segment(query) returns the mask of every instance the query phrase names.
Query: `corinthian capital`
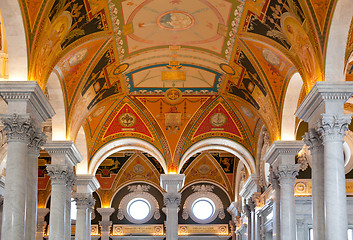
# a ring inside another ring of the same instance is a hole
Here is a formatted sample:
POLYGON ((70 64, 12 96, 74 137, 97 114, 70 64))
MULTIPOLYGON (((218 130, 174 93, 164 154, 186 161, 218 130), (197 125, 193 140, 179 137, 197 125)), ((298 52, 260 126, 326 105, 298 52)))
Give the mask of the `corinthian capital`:
POLYGON ((319 127, 318 130, 321 135, 323 142, 328 141, 340 141, 344 141, 345 132, 348 131, 348 127, 351 121, 351 115, 345 114, 337 115, 339 116, 328 114, 322 114, 322 118, 319 123, 319 127))
POLYGON ((318 147, 322 146, 322 141, 319 132, 312 128, 310 128, 308 133, 307 131, 303 137, 303 139, 305 143, 309 148, 309 150, 311 150, 318 147))
POLYGON ((47 136, 42 132, 38 132, 37 130, 32 136, 30 140, 29 147, 30 150, 34 152, 39 153, 39 152, 46 142, 47 138, 47 136))
POLYGON ((1 119, 4 125, 4 129, 6 133, 7 139, 8 142, 15 141, 23 141, 27 143, 29 143, 35 132, 35 130, 33 122, 29 115, 25 115, 14 114, 10 115, 2 115, 2 119, 1 119))
POLYGON ((284 165, 279 165, 277 170, 277 174, 279 178, 280 184, 285 183, 293 183, 293 185, 300 168, 300 164, 282 164, 284 165))
POLYGON ((164 203, 167 208, 170 207, 178 207, 180 205, 181 199, 181 194, 179 193, 165 193, 164 196, 164 203))
POLYGON ((48 175, 50 176, 51 184, 53 185, 58 184, 62 184, 66 185, 67 183, 67 176, 71 174, 73 170, 68 166, 64 165, 56 165, 48 164, 47 166, 46 164, 48 175))
POLYGON ((93 194, 87 193, 74 193, 73 196, 76 203, 77 208, 80 209, 87 209, 92 208, 95 204, 95 200, 92 195, 93 194))

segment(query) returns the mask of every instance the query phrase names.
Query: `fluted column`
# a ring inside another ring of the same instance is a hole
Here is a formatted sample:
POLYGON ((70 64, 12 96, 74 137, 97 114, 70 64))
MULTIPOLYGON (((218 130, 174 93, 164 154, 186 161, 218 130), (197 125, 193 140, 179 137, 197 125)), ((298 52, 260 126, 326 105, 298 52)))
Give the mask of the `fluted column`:
POLYGON ((348 239, 347 232, 348 227, 347 214, 346 185, 344 163, 343 146, 345 133, 348 129, 348 126, 351 121, 351 115, 339 115, 335 116, 327 114, 323 114, 318 130, 321 134, 324 146, 324 161, 325 159, 324 167, 325 177, 324 181, 325 185, 324 189, 325 193, 326 219, 326 240, 335 239, 348 239))
POLYGON ((74 199, 76 203, 77 212, 75 240, 86 240, 91 238, 91 211, 95 204, 95 200, 91 194, 100 187, 99 183, 96 178, 92 175, 77 175, 76 185, 77 187, 77 192, 73 194, 74 199))
POLYGON ((347 218, 347 210, 344 163, 343 146, 345 133, 348 129, 348 126, 351 121, 351 115, 344 115, 344 103, 352 96, 353 90, 353 84, 350 82, 337 82, 332 81, 328 82, 317 82, 313 87, 297 110, 295 114, 298 118, 303 120, 309 124, 309 128, 317 129, 323 142, 324 148, 324 165, 317 168, 324 168, 325 223, 325 240, 335 239, 340 240, 346 240, 348 227, 347 218))
POLYGON ((312 160, 312 169, 311 173, 312 177, 312 195, 313 217, 313 233, 314 239, 325 239, 325 207, 324 174, 324 164, 325 166, 324 157, 324 147, 321 139, 319 133, 315 129, 311 128, 308 133, 305 134, 304 141, 308 145, 311 152, 312 160))
MULTIPOLYGON (((7 115, 2 115, 2 119, 7 136, 8 146, 8 150, 6 170, 7 172, 6 180, 3 219, 1 238, 3 240, 20 240, 29 239, 25 237, 26 221, 27 170, 29 166, 28 159, 28 146, 34 138, 35 134, 41 127, 41 123, 52 117, 55 113, 50 105, 43 92, 35 81, 2 81, 0 84, 0 95, 8 105, 8 111, 7 115)), ((33 212, 33 206, 28 206, 28 211, 33 212)), ((32 228, 29 232, 33 233, 32 228)))
POLYGON ((97 210, 102 217, 102 221, 99 222, 99 223, 101 230, 101 240, 109 240, 109 235, 112 224, 111 220, 110 222, 110 218, 111 214, 116 210, 113 208, 97 208, 97 210))
POLYGON ((73 167, 83 159, 81 155, 72 141, 56 141, 45 144, 45 149, 52 158, 51 164, 47 164, 47 170, 50 177, 52 187, 51 196, 50 215, 49 236, 49 240, 62 240, 66 237, 68 229, 66 219, 71 218, 70 212, 67 212, 67 192, 68 185, 71 184, 73 173, 73 167))
POLYGON ((36 236, 36 240, 43 240, 45 232, 45 229, 47 225, 46 221, 44 219, 47 214, 48 212, 49 214, 49 209, 47 208, 38 208, 37 213, 37 221, 36 236))
POLYGON ((179 190, 183 187, 184 183, 185 175, 183 174, 162 174, 160 179, 162 188, 167 192, 164 195, 164 203, 166 207, 166 240, 178 240, 178 211, 180 203, 181 197, 179 190))
POLYGON ((41 132, 36 132, 33 136, 29 145, 28 157, 27 178, 27 191, 26 200, 27 204, 26 211, 26 219, 25 240, 36 240, 37 212, 38 185, 38 158, 41 147, 45 144, 46 140, 46 136, 41 132))
POLYGON ((303 148, 304 143, 300 141, 275 141, 270 148, 268 152, 265 157, 266 162, 270 163, 273 169, 273 173, 277 176, 280 186, 280 210, 281 240, 296 240, 296 220, 295 203, 294 188, 295 180, 300 168, 300 164, 295 164, 295 157, 298 152, 303 148))

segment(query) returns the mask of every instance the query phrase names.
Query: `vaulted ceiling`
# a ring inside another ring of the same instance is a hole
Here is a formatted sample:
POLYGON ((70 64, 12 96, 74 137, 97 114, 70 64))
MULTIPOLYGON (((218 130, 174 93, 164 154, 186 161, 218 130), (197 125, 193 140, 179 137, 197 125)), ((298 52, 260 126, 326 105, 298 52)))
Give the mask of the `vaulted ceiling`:
POLYGON ((82 125, 86 134, 89 157, 93 156, 103 145, 118 138, 132 137, 145 140, 157 148, 166 160, 168 167, 176 167, 183 153, 193 144, 203 139, 215 137, 222 137, 235 140, 255 156, 259 131, 263 125, 267 126, 272 140, 279 139, 284 98, 291 75, 298 71, 303 79, 302 95, 307 93, 315 82, 323 79, 323 66, 328 30, 336 0, 114 0, 20 0, 26 25, 30 62, 30 79, 38 81, 44 90, 52 70, 58 75, 63 91, 66 110, 67 132, 68 139, 74 139, 82 125))

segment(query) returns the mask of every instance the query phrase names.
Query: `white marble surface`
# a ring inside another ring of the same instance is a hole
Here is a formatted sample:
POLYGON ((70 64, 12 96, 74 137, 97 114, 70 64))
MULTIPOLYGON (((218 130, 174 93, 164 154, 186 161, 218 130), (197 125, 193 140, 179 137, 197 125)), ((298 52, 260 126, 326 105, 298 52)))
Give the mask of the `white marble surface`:
POLYGON ((348 225, 347 218, 347 208, 346 191, 343 155, 343 142, 339 141, 330 141, 328 142, 324 142, 325 148, 324 154, 325 156, 325 189, 326 223, 326 239, 346 240, 348 236, 347 235, 347 229, 348 225))
POLYGON ((38 152, 33 149, 29 151, 28 156, 27 180, 27 192, 26 199, 27 203, 26 210, 26 221, 25 240, 35 240, 36 238, 37 213, 37 209, 38 187, 38 152))
POLYGON ((1 240, 21 240, 25 239, 25 217, 26 209, 25 205, 26 197, 26 191, 27 185, 25 175, 26 177, 27 168, 26 161, 28 157, 27 147, 27 143, 23 142, 8 142, 8 151, 9 151, 7 163, 7 171, 5 191, 5 195, 3 217, 2 233, 1 240))
POLYGON ((65 239, 65 224, 66 202, 66 180, 64 176, 59 176, 60 173, 56 173, 58 178, 54 180, 51 176, 51 182, 52 186, 50 210, 49 240, 61 240, 65 239))

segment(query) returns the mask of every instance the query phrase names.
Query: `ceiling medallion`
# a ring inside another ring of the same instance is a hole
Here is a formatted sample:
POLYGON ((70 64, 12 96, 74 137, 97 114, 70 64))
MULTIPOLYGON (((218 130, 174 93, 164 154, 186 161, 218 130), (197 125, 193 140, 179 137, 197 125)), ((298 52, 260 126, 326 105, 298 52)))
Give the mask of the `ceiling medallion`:
POLYGON ((188 13, 183 11, 173 10, 174 11, 169 11, 162 14, 157 18, 157 25, 161 28, 167 30, 185 30, 190 28, 194 25, 195 21, 193 17, 193 16, 188 13))
POLYGON ((120 126, 127 127, 133 127, 136 123, 136 117, 131 113, 124 113, 120 115, 118 119, 120 124, 122 125, 120 126))
POLYGON ((168 89, 165 93, 166 100, 168 100, 170 102, 176 102, 180 100, 182 96, 182 92, 179 89, 175 88, 172 88, 168 89))
POLYGON ((221 127, 225 125, 227 121, 227 116, 223 113, 217 112, 219 113, 214 113, 210 118, 210 122, 213 127, 221 127))

